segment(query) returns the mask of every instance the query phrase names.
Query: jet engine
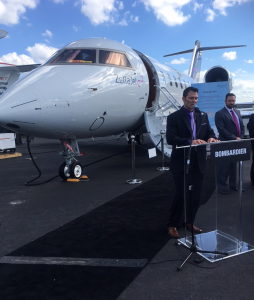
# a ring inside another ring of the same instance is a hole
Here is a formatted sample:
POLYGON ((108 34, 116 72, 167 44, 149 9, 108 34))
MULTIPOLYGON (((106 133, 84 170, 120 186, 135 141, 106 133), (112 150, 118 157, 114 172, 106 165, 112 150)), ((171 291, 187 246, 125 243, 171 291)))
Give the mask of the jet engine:
POLYGON ((233 78, 230 72, 225 68, 221 66, 215 66, 213 67, 207 71, 204 77, 204 79, 206 83, 213 82, 229 81, 229 91, 231 92, 233 88, 233 78))

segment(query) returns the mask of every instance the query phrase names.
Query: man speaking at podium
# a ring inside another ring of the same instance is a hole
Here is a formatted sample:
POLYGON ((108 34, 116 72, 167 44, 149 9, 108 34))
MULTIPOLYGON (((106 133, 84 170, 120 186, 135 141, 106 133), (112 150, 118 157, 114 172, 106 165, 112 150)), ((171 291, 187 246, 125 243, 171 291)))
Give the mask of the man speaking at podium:
MULTIPOLYGON (((239 140, 243 139, 244 135, 244 127, 242 119, 239 111, 234 109, 235 101, 236 103, 236 96, 232 93, 227 93, 225 101, 225 107, 215 113, 215 123, 219 133, 219 138, 221 141, 234 140, 239 140)), ((229 185, 230 189, 238 191, 236 184, 236 163, 227 163, 225 164, 221 164, 217 166, 217 179, 218 191, 223 194, 229 194, 227 183, 226 183, 229 176, 229 185)))
MULTIPOLYGON (((168 234, 172 237, 179 238, 177 228, 182 220, 184 211, 184 163, 186 163, 186 159, 184 156, 184 149, 186 153, 190 149, 186 148, 176 149, 176 146, 184 146, 189 145, 204 144, 218 141, 209 123, 207 114, 195 107, 198 101, 198 89, 193 87, 188 87, 183 92, 183 98, 182 96, 183 105, 181 109, 171 114, 167 118, 167 130, 166 135, 167 143, 173 146, 172 149, 170 168, 174 179, 175 187, 175 192, 170 207, 169 220, 167 224, 168 230, 168 234)), ((206 163, 206 146, 199 146, 197 147, 192 147, 191 154, 191 167, 190 169, 193 188, 192 189, 192 201, 191 205, 192 209, 192 221, 190 214, 190 201, 187 199, 186 206, 186 223, 185 225, 188 230, 191 230, 191 223, 193 224, 199 205, 199 201, 206 163)), ((203 231, 195 226, 193 226, 193 231, 196 233, 200 233, 203 231)))

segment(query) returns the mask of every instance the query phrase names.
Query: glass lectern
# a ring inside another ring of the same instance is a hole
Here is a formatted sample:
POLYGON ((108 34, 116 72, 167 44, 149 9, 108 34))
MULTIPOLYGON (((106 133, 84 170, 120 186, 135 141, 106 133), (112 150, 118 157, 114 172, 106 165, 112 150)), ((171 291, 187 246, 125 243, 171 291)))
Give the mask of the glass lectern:
MULTIPOLYGON (((230 141, 201 145, 191 147, 206 147, 207 157, 207 166, 203 184, 201 194, 198 211, 195 218, 194 225, 202 229, 202 234, 194 234, 194 243, 198 250, 215 251, 229 254, 227 256, 219 254, 198 253, 209 261, 213 262, 254 250, 254 238, 253 234, 254 226, 254 191, 252 187, 250 179, 251 155, 251 145, 250 140, 230 141), (236 189, 228 187, 228 189, 222 193, 218 187, 217 178, 221 166, 229 163, 236 164, 236 189)), ((185 156, 185 168, 184 173, 185 187, 184 191, 185 209, 185 221, 190 208, 189 183, 189 178, 186 171, 186 158, 190 147, 178 147, 184 148, 185 156)), ((179 242, 191 248, 192 240, 191 232, 185 231, 185 237, 180 239, 179 242)))

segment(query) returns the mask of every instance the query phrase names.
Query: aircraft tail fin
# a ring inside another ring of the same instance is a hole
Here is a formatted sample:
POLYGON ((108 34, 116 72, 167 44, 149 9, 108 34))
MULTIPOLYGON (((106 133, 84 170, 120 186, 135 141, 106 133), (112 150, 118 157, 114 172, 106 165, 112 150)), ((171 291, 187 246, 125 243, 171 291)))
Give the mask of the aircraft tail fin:
POLYGON ((175 53, 167 55, 164 55, 164 57, 176 55, 189 53, 193 53, 189 70, 188 76, 192 77, 191 78, 195 79, 196 82, 199 82, 200 76, 201 67, 202 55, 203 51, 212 50, 229 48, 242 47, 246 47, 246 45, 223 46, 207 47, 202 47, 200 41, 196 41, 195 44, 194 49, 190 49, 185 51, 175 53))

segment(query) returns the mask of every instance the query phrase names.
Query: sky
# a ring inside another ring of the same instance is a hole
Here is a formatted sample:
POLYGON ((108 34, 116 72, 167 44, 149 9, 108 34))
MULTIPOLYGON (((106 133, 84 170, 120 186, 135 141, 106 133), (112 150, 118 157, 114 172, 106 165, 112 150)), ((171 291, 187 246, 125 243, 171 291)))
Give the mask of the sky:
POLYGON ((0 61, 5 63, 18 64, 42 63, 58 49, 75 40, 93 37, 103 37, 121 42, 149 56, 182 72, 188 72, 191 54, 187 54, 164 58, 163 55, 187 50, 193 48, 196 40, 200 41, 203 47, 214 46, 241 45, 247 45, 247 47, 207 51, 203 51, 202 70, 201 78, 209 68, 219 65, 225 67, 230 71, 234 79, 233 91, 236 95, 237 102, 245 102, 254 101, 254 0, 117 0, 0 0, 0 29, 8 32, 7 37, 0 40, 0 61))

